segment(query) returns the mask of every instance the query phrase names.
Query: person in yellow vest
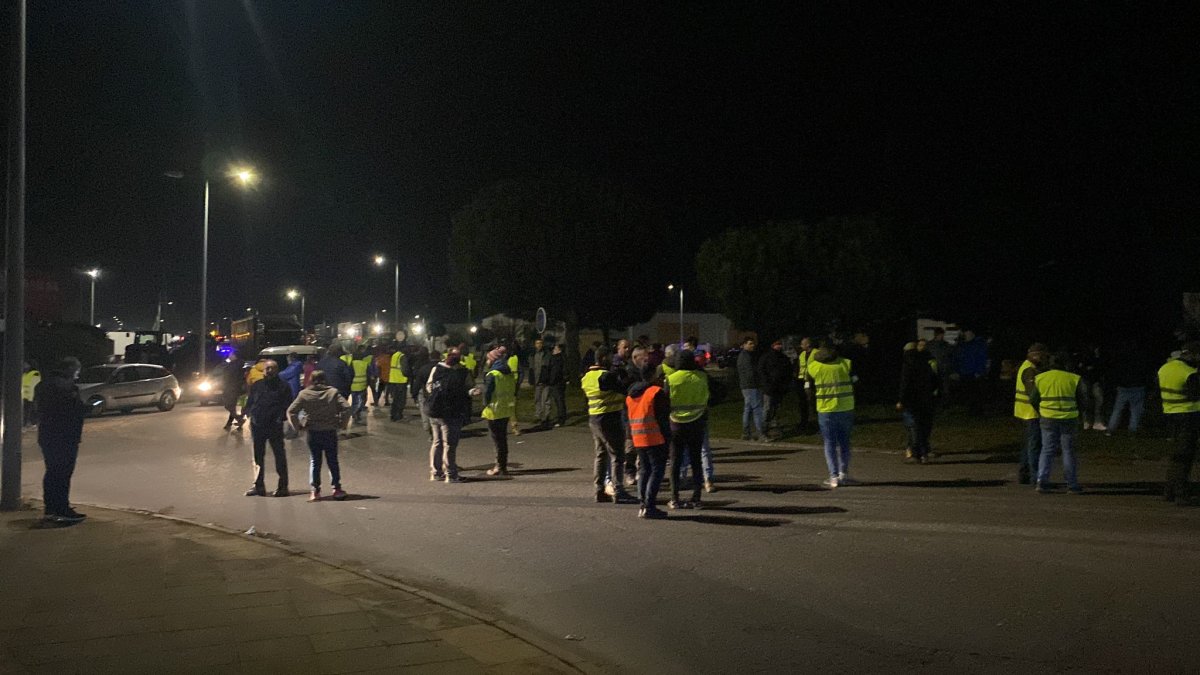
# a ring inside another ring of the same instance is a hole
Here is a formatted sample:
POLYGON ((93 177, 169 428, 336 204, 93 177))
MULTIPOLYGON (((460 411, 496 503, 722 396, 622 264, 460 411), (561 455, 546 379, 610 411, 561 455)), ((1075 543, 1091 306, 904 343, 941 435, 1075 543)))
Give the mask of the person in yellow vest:
POLYGON ((822 484, 830 489, 858 483, 848 473, 851 455, 850 438, 853 425, 855 404, 854 383, 857 379, 853 374, 851 361, 838 355, 831 342, 824 340, 807 366, 807 379, 814 393, 819 428, 823 438, 825 455, 829 476, 822 484))
POLYGON ((1189 477, 1197 452, 1197 441, 1200 434, 1200 377, 1197 369, 1200 364, 1200 342, 1190 342, 1183 344, 1178 358, 1170 360, 1158 370, 1158 379, 1164 412, 1172 424, 1176 447, 1169 461, 1164 492, 1165 501, 1187 504, 1189 499, 1189 477))
MULTIPOLYGON (((505 346, 505 352, 507 356, 506 362, 510 370, 516 377, 517 390, 519 391, 520 385, 520 360, 517 352, 520 347, 514 343, 511 348, 505 346)), ((521 432, 515 412, 509 419, 510 426, 510 430, 513 435, 520 435, 521 432)))
POLYGON ((1018 369, 1015 382, 1014 409, 1013 415, 1023 424, 1023 444, 1019 459, 1018 478, 1019 484, 1029 484, 1034 480, 1042 451, 1042 437, 1038 413, 1030 398, 1030 393, 1033 389, 1035 379, 1041 370, 1047 354, 1047 347, 1041 343, 1033 343, 1027 350, 1026 359, 1018 369))
POLYGON ((812 359, 815 352, 812 340, 808 337, 804 337, 800 340, 797 358, 797 378, 799 390, 800 421, 798 427, 798 433, 805 434, 809 432, 811 419, 815 416, 815 399, 813 395, 813 390, 807 380, 807 368, 812 359))
POLYGON ((626 391, 620 378, 611 369, 611 351, 606 347, 600 347, 596 353, 596 363, 588 368, 581 379, 581 387, 587 400, 590 430, 594 441, 594 475, 595 501, 619 503, 632 503, 632 497, 624 490, 624 440, 623 415, 626 391), (605 488, 605 475, 611 475, 611 492, 605 488))
POLYGON ((389 370, 389 385, 393 388, 390 411, 390 420, 394 422, 403 419, 404 411, 409 392, 409 364, 404 344, 399 344, 390 357, 389 370))
POLYGON ((664 477, 671 435, 670 398, 660 379, 656 378, 656 369, 646 365, 642 371, 642 379, 632 384, 625 400, 625 422, 632 439, 632 444, 639 457, 637 485, 640 508, 637 517, 648 519, 664 519, 668 514, 657 507, 657 496, 664 477))
POLYGON ((354 422, 362 423, 362 411, 365 407, 367 402, 368 372, 372 359, 365 346, 359 345, 354 352, 350 363, 353 373, 353 378, 351 384, 351 392, 352 414, 354 422))
POLYGON ((670 407, 671 438, 670 445, 672 498, 668 505, 671 509, 690 508, 701 508, 701 490, 705 476, 702 463, 702 448, 707 427, 707 412, 710 392, 707 375, 698 370, 693 351, 681 350, 678 354, 678 366, 667 379, 670 407), (693 493, 691 501, 680 501, 680 490, 683 456, 688 456, 692 477, 693 493))
POLYGON ((488 369, 484 376, 484 385, 482 389, 484 407, 482 413, 483 418, 487 421, 487 427, 495 448, 496 456, 496 465, 485 473, 490 476, 507 476, 508 445, 507 436, 507 421, 515 414, 516 398, 516 376, 510 369, 501 349, 496 349, 488 353, 487 365, 488 369))
POLYGON ((1079 402, 1084 395, 1080 386, 1081 376, 1070 371, 1070 356, 1066 353, 1059 353, 1050 358, 1047 369, 1035 376, 1033 389, 1029 390, 1031 403, 1036 406, 1042 439, 1041 452, 1037 469, 1036 484, 1038 493, 1047 493, 1053 491, 1049 481, 1055 455, 1061 450, 1064 476, 1071 494, 1081 494, 1082 490, 1077 478, 1077 464, 1075 452, 1078 435, 1079 402))
POLYGON ((478 362, 474 354, 468 346, 463 342, 459 347, 461 355, 463 353, 462 364, 467 370, 471 377, 474 378, 477 374, 478 362))
POLYGON ((23 422, 23 426, 32 426, 37 424, 37 418, 35 402, 35 391, 37 384, 41 382, 41 374, 35 367, 28 362, 25 362, 22 378, 23 422))

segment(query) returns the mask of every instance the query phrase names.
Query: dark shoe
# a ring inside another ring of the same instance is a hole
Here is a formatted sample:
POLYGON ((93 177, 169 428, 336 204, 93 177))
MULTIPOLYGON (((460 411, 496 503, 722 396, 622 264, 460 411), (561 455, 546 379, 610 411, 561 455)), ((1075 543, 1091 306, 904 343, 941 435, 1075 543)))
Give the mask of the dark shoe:
POLYGON ((273 497, 286 497, 290 495, 290 493, 287 487, 280 487, 271 493, 273 497))
POLYGON ((696 496, 688 503, 687 508, 695 509, 698 510, 703 508, 702 502, 699 496, 696 496))
POLYGON ((1083 487, 1079 486, 1073 486, 1068 489, 1069 494, 1080 495, 1084 493, 1083 487))
POLYGON ((691 502, 683 501, 676 498, 668 501, 668 508, 675 510, 692 508, 691 502))
POLYGON ((624 490, 618 490, 612 498, 612 503, 617 504, 626 504, 637 503, 640 501, 624 490))
POLYGON ((435 482, 439 482, 444 480, 445 476, 441 474, 434 473, 430 475, 430 481, 435 482))
POLYGON ((1053 489, 1050 485, 1039 482, 1036 486, 1036 492, 1040 494, 1049 494, 1053 493, 1053 489))
POLYGON ((82 514, 73 513, 64 513, 62 514, 49 514, 45 516, 45 520, 53 523, 62 524, 69 524, 81 522, 87 517, 82 514))
POLYGON ((264 487, 258 486, 254 486, 245 492, 245 496, 251 497, 256 496, 266 496, 266 492, 264 487))
POLYGON ((332 495, 333 499, 337 501, 344 501, 347 497, 347 493, 343 491, 340 487, 334 489, 332 495))
POLYGON ((668 519, 668 513, 656 508, 654 509, 647 509, 643 517, 646 519, 668 519))
POLYGON ((1020 467, 1018 475, 1018 483, 1023 485, 1027 485, 1031 483, 1031 478, 1030 471, 1025 467, 1020 467))
POLYGON ((463 479, 456 475, 447 475, 443 482, 449 484, 453 484, 462 483, 463 479))
POLYGON ((595 494, 595 503, 606 503, 610 501, 610 498, 605 491, 601 490, 597 490, 595 494))

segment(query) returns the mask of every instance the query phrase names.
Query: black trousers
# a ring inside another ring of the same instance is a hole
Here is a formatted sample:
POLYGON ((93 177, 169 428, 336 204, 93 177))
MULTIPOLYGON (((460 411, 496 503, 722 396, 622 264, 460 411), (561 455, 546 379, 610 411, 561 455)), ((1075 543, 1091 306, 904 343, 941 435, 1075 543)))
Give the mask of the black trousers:
POLYGON ((40 445, 44 460, 45 470, 43 481, 43 492, 44 510, 47 515, 62 515, 70 509, 69 498, 70 485, 78 454, 78 443, 52 443, 40 445))
POLYGON ((1175 425, 1175 439, 1176 447, 1169 461, 1165 491, 1165 496, 1169 499, 1187 496, 1188 479, 1197 454, 1198 437, 1200 439, 1200 412, 1169 414, 1168 416, 1175 425))
POLYGON ((699 502, 704 478, 701 455, 701 450, 707 421, 702 419, 697 421, 681 424, 672 423, 672 437, 670 446, 671 468, 671 487, 673 499, 678 502, 679 497, 682 456, 686 453, 690 461, 690 468, 693 484, 693 502, 699 502))
POLYGON ((799 402, 800 420, 799 424, 802 431, 805 431, 810 428, 810 423, 815 416, 815 399, 812 388, 805 388, 802 382, 798 394, 799 402))
POLYGON ((254 467, 254 485, 260 488, 264 487, 264 466, 266 445, 270 443, 278 479, 277 487, 282 490, 286 490, 288 486, 288 471, 282 423, 274 423, 267 425, 256 424, 252 422, 251 427, 254 467))
POLYGON ((508 450, 508 438, 507 427, 509 422, 508 418, 486 420, 489 434, 494 444, 496 456, 496 466, 502 470, 507 471, 508 450))
POLYGON ((391 396, 392 394, 390 413, 390 420, 397 421, 403 418, 403 414, 408 392, 408 387, 407 383, 389 383, 389 387, 392 389, 391 396))
POLYGON ((566 423, 567 417, 567 411, 565 397, 565 384, 559 384, 557 385, 550 385, 550 393, 555 409, 557 423, 561 425, 566 423))

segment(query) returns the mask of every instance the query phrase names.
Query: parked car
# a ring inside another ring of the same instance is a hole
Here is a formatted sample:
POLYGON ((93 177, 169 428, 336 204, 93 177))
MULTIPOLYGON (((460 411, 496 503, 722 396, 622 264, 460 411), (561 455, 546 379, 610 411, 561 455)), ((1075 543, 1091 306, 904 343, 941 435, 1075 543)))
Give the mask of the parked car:
POLYGON ((182 391, 174 375, 162 366, 136 363, 92 366, 81 371, 78 383, 81 397, 91 408, 91 413, 98 416, 109 410, 129 411, 135 408, 154 406, 164 412, 173 409, 182 391))

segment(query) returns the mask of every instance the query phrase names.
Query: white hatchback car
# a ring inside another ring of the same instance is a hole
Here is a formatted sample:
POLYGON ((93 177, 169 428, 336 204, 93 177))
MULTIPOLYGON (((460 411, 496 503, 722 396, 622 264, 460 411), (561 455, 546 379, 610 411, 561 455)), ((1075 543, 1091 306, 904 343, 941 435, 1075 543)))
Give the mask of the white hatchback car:
POLYGON ((93 366, 85 369, 80 373, 78 384, 81 398, 90 406, 92 415, 99 415, 108 410, 127 412, 135 408, 154 406, 164 412, 173 409, 181 393, 181 389, 174 375, 161 366, 150 364, 114 364, 93 366))

